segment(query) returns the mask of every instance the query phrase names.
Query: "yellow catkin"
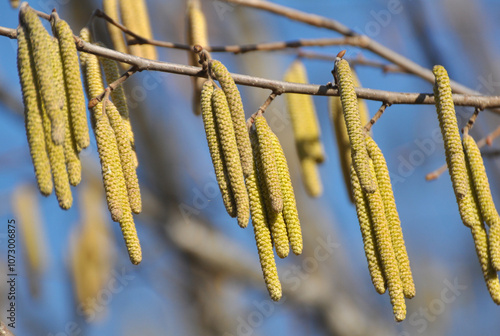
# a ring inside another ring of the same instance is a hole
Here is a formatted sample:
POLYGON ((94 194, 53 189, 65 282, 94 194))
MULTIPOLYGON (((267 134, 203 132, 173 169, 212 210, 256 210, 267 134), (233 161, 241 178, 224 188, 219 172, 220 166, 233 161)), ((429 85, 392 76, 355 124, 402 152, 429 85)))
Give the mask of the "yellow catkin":
MULTIPOLYGON (((320 129, 314 105, 312 96, 299 94, 287 94, 285 97, 293 129, 295 139, 298 151, 304 155, 315 159, 319 163, 324 162, 324 150, 320 140, 320 129)), ((305 66, 300 60, 296 60, 289 67, 284 77, 284 81, 307 84, 308 80, 305 66)))
POLYGON ((25 256, 26 264, 30 286, 30 291, 34 297, 39 295, 39 283, 40 277, 46 268, 47 264, 46 243, 43 230, 40 211, 40 206, 37 197, 35 189, 28 185, 23 185, 15 189, 12 199, 13 201, 13 211, 20 230, 20 235, 23 242, 21 245, 25 256))
POLYGON ((245 185, 243 171, 238 150, 237 142, 229 108, 224 92, 220 89, 216 88, 212 96, 212 102, 220 141, 228 175, 231 189, 233 193, 237 210, 237 216, 238 224, 243 228, 248 225, 249 217, 249 200, 245 185))
MULTIPOLYGON (((151 25, 145 0, 119 0, 119 6, 122 23, 129 29, 144 38, 151 39, 152 37, 151 25)), ((129 45, 129 52, 133 55, 150 59, 156 60, 157 56, 155 47, 151 45, 129 45)), ((133 39, 131 36, 129 39, 133 39)))
POLYGON ((285 221, 290 244, 293 252, 297 255, 302 254, 303 244, 302 235, 295 197, 287 161, 282 147, 277 136, 272 131, 268 131, 273 142, 274 152, 279 177, 283 200, 283 216, 285 221))
POLYGON ((381 150, 371 137, 367 137, 366 142, 369 155, 373 162, 379 190, 382 197, 386 218, 389 226, 393 247, 399 267, 399 271, 403 285, 404 296, 412 299, 415 295, 415 287, 410 266, 410 264, 403 236, 400 219, 398 214, 394 197, 389 173, 385 159, 381 150))
POLYGON ((82 149, 88 147, 90 142, 89 135, 89 131, 87 122, 86 107, 85 101, 77 51, 75 44, 72 30, 64 20, 57 20, 54 26, 54 32, 59 42, 60 51, 63 68, 67 98, 67 102, 69 114, 69 123, 75 139, 78 152, 82 149))
MULTIPOLYGON (((384 277, 386 281, 389 294, 393 307, 393 311, 396 321, 401 321, 405 319, 406 315, 406 307, 402 281, 399 270, 398 263, 392 242, 391 234, 385 213, 383 200, 378 187, 374 193, 365 193, 368 203, 368 207, 370 212, 376 244, 380 258, 384 277)), ((371 175, 375 175, 373 164, 369 160, 369 167, 371 175)))
POLYGON ((363 130, 354 86, 352 73, 349 65, 347 61, 339 58, 335 63, 338 81, 340 96, 342 103, 344 118, 350 141, 352 162, 364 191, 368 193, 373 193, 376 189, 376 184, 375 177, 370 173, 369 164, 369 159, 364 141, 363 130))
POLYGON ((121 165, 126 184, 129 201, 132 212, 139 214, 142 210, 142 204, 139 184, 135 167, 134 154, 129 137, 128 129, 115 106, 112 102, 108 101, 106 105, 106 113, 108 116, 112 129, 113 129, 118 147, 121 165))
MULTIPOLYGON (((197 45, 205 47, 209 45, 207 35, 207 29, 205 16, 201 8, 200 0, 189 0, 187 3, 187 43, 192 46, 197 45)), ((196 115, 201 114, 201 108, 199 99, 204 81, 206 81, 202 78, 196 77, 192 77, 193 87, 193 110, 196 115)), ((190 65, 197 66, 201 66, 198 62, 199 56, 191 51, 189 58, 190 65)))
MULTIPOLYGON (((351 163, 352 162, 351 155, 351 150, 349 138, 343 115, 342 103, 341 102, 340 97, 330 97, 329 101, 330 113, 334 127, 338 151, 339 159, 344 179, 345 186, 352 203, 353 201, 350 175, 351 163)), ((369 112, 364 100, 358 98, 358 104, 361 122, 361 126, 365 126, 370 120, 369 112)), ((351 69, 353 76, 353 82, 355 87, 360 87, 359 80, 353 69, 351 69)))
POLYGON ((435 79, 434 92, 437 112, 445 149, 446 159, 454 190, 459 207, 463 210, 460 204, 461 200, 468 192, 468 187, 469 183, 467 179, 466 165, 457 122, 452 95, 449 77, 444 67, 437 65, 433 68, 435 79))
POLYGON ((135 265, 138 265, 142 260, 142 252, 132 213, 127 200, 126 199, 124 206, 124 212, 122 217, 120 221, 119 221, 122 233, 128 253, 130 261, 135 265))
POLYGON ((17 31, 18 50, 17 57, 17 63, 24 105, 25 122, 26 132, 32 160, 39 189, 42 194, 46 196, 51 194, 53 189, 53 184, 50 163, 46 149, 45 138, 42 121, 42 105, 41 100, 37 93, 37 86, 35 74, 35 68, 30 54, 31 50, 30 42, 27 37, 24 27, 20 26, 17 31))
POLYGON ((267 191, 266 179, 259 150, 258 136, 256 130, 251 130, 250 135, 254 159, 255 157, 255 168, 257 168, 257 174, 259 187, 262 193, 266 206, 265 206, 268 223, 272 236, 272 240, 275 246, 277 255, 281 258, 284 258, 288 256, 290 250, 286 224, 284 220, 282 212, 276 212, 272 210, 271 200, 267 191))
POLYGON ((226 210, 231 217, 236 217, 236 206, 232 190, 230 188, 230 183, 225 166, 224 159, 220 142, 215 123, 215 118, 212 107, 212 97, 214 90, 214 86, 210 81, 206 81, 203 86, 201 93, 201 105, 203 121, 208 145, 212 161, 214 168, 215 174, 226 210))
POLYGON ((382 270, 380 256, 378 252, 370 213, 368 207, 367 200, 360 185, 354 169, 351 165, 351 174, 350 174, 352 181, 350 182, 352 186, 353 198, 356 209, 364 246, 365 253, 372 282, 376 290, 380 295, 386 292, 386 286, 382 270))
POLYGON ((233 79, 225 66, 220 62, 215 60, 211 62, 211 67, 225 94, 231 115, 235 135, 241 162, 245 176, 246 177, 250 175, 253 169, 253 165, 252 150, 247 129, 244 111, 239 91, 233 79))
POLYGON ((279 301, 282 295, 281 283, 279 281, 277 269, 274 257, 271 235, 267 222, 265 203, 257 178, 256 168, 255 167, 252 173, 246 180, 246 184, 250 202, 251 216, 258 253, 264 279, 270 296, 275 301, 279 301))
MULTIPOLYGON (((111 40, 113 45, 113 48, 118 51, 123 53, 127 53, 127 48, 124 37, 123 33, 119 28, 108 22, 106 22, 106 26, 111 40)), ((110 17, 117 22, 120 21, 118 9, 118 0, 103 0, 102 5, 103 11, 110 17)), ((124 64, 123 65, 128 67, 130 65, 124 64)))
POLYGON ((492 265, 497 271, 500 270, 500 218, 497 211, 492 197, 488 179, 480 151, 476 143, 472 137, 466 134, 463 139, 463 144, 469 169, 470 169, 475 193, 478 201, 481 214, 486 224, 490 225, 489 236, 489 246, 492 265))
POLYGON ((66 168, 67 169, 69 181, 71 185, 75 186, 79 184, 81 180, 81 163, 79 157, 76 143, 72 133, 73 131, 69 122, 70 117, 68 109, 69 96, 66 89, 63 69, 61 57, 62 54, 59 51, 59 45, 57 39, 53 39, 52 42, 54 45, 54 51, 51 56, 52 56, 54 83, 54 87, 56 88, 57 94, 65 98, 62 110, 65 117, 65 123, 66 127, 65 134, 65 139, 63 144, 66 168))
POLYGON ((318 197, 322 194, 323 188, 319 171, 317 163, 315 159, 309 157, 305 157, 300 160, 301 171, 303 183, 305 187, 307 193, 312 197, 318 197))
POLYGON ((65 136, 65 132, 64 115, 62 109, 64 98, 58 95, 53 84, 54 79, 52 71, 53 71, 52 59, 51 55, 54 51, 54 46, 51 41, 51 37, 43 26, 36 13, 27 5, 22 4, 20 12, 20 17, 21 25, 25 26, 31 43, 32 51, 39 90, 45 110, 50 119, 52 141, 59 145, 63 144, 65 136))
POLYGON ((271 207, 273 211, 278 213, 283 210, 283 200, 282 196, 279 176, 275 157, 273 140, 270 135, 271 131, 264 116, 257 116, 254 121, 259 147, 259 158, 262 164, 263 176, 265 177, 266 191, 271 202, 271 207))

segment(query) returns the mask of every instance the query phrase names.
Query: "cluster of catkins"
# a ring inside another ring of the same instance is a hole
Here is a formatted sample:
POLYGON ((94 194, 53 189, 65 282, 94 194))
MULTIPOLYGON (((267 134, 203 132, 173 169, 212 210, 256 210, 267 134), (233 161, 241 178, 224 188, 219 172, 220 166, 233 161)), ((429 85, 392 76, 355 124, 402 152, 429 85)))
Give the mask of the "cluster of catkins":
POLYGON ((500 218, 494 204, 480 151, 474 139, 466 132, 461 140, 455 112, 449 78, 445 69, 441 66, 435 66, 433 70, 435 77, 434 93, 438 118, 444 142, 447 163, 460 215, 464 224, 470 228, 487 287, 494 302, 500 305, 500 284, 497 272, 500 271, 500 218), (487 231, 485 224, 489 227, 487 231))
POLYGON ((238 89, 225 66, 217 60, 211 60, 209 64, 210 78, 203 84, 201 94, 201 110, 208 144, 215 172, 225 207, 229 215, 237 218, 239 225, 244 228, 248 223, 251 214, 258 251, 264 278, 270 295, 273 300, 280 300, 282 293, 273 252, 273 243, 279 258, 285 258, 289 253, 289 245, 295 254, 302 253, 302 237, 294 193, 286 159, 278 139, 269 127, 265 118, 260 113, 252 119, 253 122, 249 129, 246 122, 243 107, 238 89), (221 88, 216 85, 212 78, 218 81, 221 88))
POLYGON ((412 298, 415 294, 415 288, 402 232, 401 225, 394 198, 388 170, 385 159, 380 149, 363 127, 355 89, 353 74, 347 61, 337 57, 334 70, 336 75, 344 119, 336 118, 336 123, 343 123, 336 126, 337 131, 344 128, 349 138, 350 164, 350 187, 358 216, 365 252, 372 281, 377 292, 381 294, 388 290, 396 321, 405 320, 406 312, 405 298, 412 298))
MULTIPOLYGON (((61 208, 69 210, 73 201, 70 185, 77 186, 81 180, 81 164, 78 153, 90 144, 85 101, 81 79, 79 62, 73 34, 68 24, 54 13, 50 16, 54 38, 47 32, 34 10, 25 3, 20 8, 20 25, 17 31, 18 49, 18 69, 24 100, 26 132, 39 189, 44 196, 50 195, 54 189, 61 208)), ((111 92, 112 102, 106 99, 92 107, 92 122, 101 161, 103 179, 109 210, 113 220, 120 223, 131 261, 137 265, 141 260, 141 251, 132 214, 141 212, 141 199, 136 170, 138 163, 134 148, 134 142, 124 92, 120 86, 111 92)), ((87 92, 89 98, 97 97, 104 92, 100 61, 105 71, 107 82, 111 83, 120 77, 116 62, 103 58, 99 59, 94 55, 82 53, 80 60, 86 81, 87 92)), ((90 33, 85 27, 80 35, 83 41, 90 42, 90 33)))

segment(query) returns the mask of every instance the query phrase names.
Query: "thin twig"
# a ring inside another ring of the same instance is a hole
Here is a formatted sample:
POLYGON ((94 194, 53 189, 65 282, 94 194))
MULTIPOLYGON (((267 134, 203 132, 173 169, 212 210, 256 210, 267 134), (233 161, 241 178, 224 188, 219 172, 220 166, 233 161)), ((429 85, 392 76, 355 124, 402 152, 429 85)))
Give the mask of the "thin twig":
POLYGON ((138 69, 135 65, 130 68, 124 73, 116 80, 110 84, 108 86, 100 95, 91 99, 88 104, 88 108, 90 109, 97 105, 98 103, 102 101, 105 96, 107 91, 111 92, 124 82, 135 73, 139 70, 138 69))
POLYGON ((472 128, 476 120, 478 115, 481 110, 480 108, 476 107, 474 112, 473 114, 466 125, 462 130, 463 135, 467 135, 472 128))
POLYGON ((380 119, 384 112, 385 112, 386 108, 390 106, 390 104, 386 102, 383 102, 381 106, 374 116, 371 119, 364 127, 366 133, 370 132, 371 129, 374 124, 380 119))
POLYGON ((247 126, 249 130, 254 122, 254 121, 257 116, 263 114, 266 110, 267 108, 272 102, 280 92, 275 91, 270 94, 264 103, 260 106, 258 110, 247 119, 247 126))

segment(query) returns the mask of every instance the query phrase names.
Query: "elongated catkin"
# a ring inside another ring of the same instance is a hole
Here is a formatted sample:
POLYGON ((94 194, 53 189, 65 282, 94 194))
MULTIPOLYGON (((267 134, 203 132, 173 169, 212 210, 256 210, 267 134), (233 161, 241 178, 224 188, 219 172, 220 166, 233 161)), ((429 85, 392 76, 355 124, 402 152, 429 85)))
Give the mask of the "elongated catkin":
POLYGON ((50 119, 51 129, 51 137, 55 144, 61 145, 64 143, 65 133, 64 115, 62 109, 63 97, 58 95, 53 84, 53 69, 51 53, 54 51, 50 36, 43 26, 37 15, 26 3, 21 6, 20 13, 20 24, 25 26, 31 43, 32 51, 39 90, 46 112, 50 119))
POLYGON ((295 197, 287 162, 285 155, 278 138, 271 130, 269 132, 273 142, 275 156, 283 199, 283 218, 284 218, 291 247, 294 254, 298 255, 302 253, 303 245, 302 235, 295 197))
MULTIPOLYGON (((119 6, 121 18, 124 25, 129 29, 144 38, 151 39, 152 37, 151 25, 145 0, 119 0, 119 6)), ((155 47, 151 45, 129 45, 129 52, 133 55, 150 59, 156 60, 157 56, 155 47)), ((129 38, 130 40, 134 38, 129 38)))
MULTIPOLYGON (((204 47, 208 46, 207 29, 205 16, 201 8, 201 4, 199 0, 189 0, 187 3, 187 43, 192 46, 197 45, 204 47)), ((193 87, 193 110, 196 115, 198 115, 202 112, 199 99, 202 87, 205 79, 198 77, 192 77, 193 87)), ((198 61, 199 57, 194 52, 190 52, 189 59, 190 65, 199 67, 200 65, 198 61)))
POLYGON ((371 137, 366 137, 366 143, 369 155, 373 163, 378 185, 383 202, 385 214, 391 235, 392 244, 396 257, 403 286, 404 296, 412 299, 415 295, 415 287, 410 266, 408 255, 406 249, 400 220, 395 203, 390 177, 386 162, 382 152, 376 143, 371 137))
POLYGON ((376 240, 368 204, 368 201, 365 196, 355 172, 354 167, 351 166, 351 181, 354 203, 355 205, 363 241, 365 253, 372 282, 376 290, 380 295, 386 292, 386 285, 382 269, 380 257, 376 244, 376 240))
POLYGON ((267 187, 265 173, 259 151, 258 134, 253 128, 250 132, 250 136, 257 173, 259 187, 262 193, 266 206, 265 206, 267 217, 268 225, 270 229, 272 241, 274 243, 277 255, 281 258, 287 257, 289 253, 289 242, 286 225, 283 217, 283 213, 273 211, 269 193, 266 189, 267 187))
POLYGON ((314 197, 318 197, 322 194, 323 188, 319 171, 317 163, 315 159, 310 157, 305 157, 300 159, 301 173, 304 186, 309 196, 314 197))
POLYGON ((368 193, 373 193, 377 189, 375 178, 370 172, 368 155, 364 141, 363 131, 361 123, 361 119, 358 106, 356 93, 355 93, 352 73, 349 65, 347 61, 339 58, 335 63, 338 81, 340 96, 342 103, 344 118, 350 141, 352 162, 364 191, 368 193))
POLYGON ((252 150, 247 129, 244 111, 239 91, 233 79, 225 66, 220 61, 213 60, 211 63, 211 67, 225 94, 231 115, 234 131, 236 138, 241 163, 245 177, 249 176, 253 169, 253 165, 252 150))
POLYGON ((281 191, 280 180, 276 163, 273 140, 270 135, 271 130, 270 129, 265 118, 260 115, 255 118, 254 123, 256 131, 259 151, 259 156, 261 163, 266 186, 266 190, 271 203, 271 207, 273 211, 278 213, 283 210, 283 200, 281 191))
POLYGON ((249 201, 244 180, 244 175, 241 162, 236 138, 232 123, 230 110, 224 93, 221 89, 216 88, 212 96, 212 102, 220 141, 232 192, 236 203, 238 224, 243 228, 248 225, 249 217, 249 201))
POLYGON ((480 212, 486 224, 490 225, 489 236, 489 250, 491 258, 491 262, 493 266, 497 271, 500 270, 500 218, 497 211, 492 197, 488 179, 480 151, 476 143, 472 137, 468 135, 464 135, 463 140, 463 144, 469 169, 470 169, 472 179, 475 193, 478 201, 480 212))
POLYGON ((233 193, 230 187, 230 183, 226 169, 220 141, 219 138, 215 123, 215 118, 212 106, 212 97, 214 90, 214 86, 212 82, 206 81, 203 86, 201 93, 201 102, 202 116, 208 145, 212 161, 214 168, 215 174, 226 210, 231 217, 236 217, 237 212, 233 193))
POLYGON ((274 257, 271 235, 268 225, 267 220, 264 197, 258 183, 256 166, 251 175, 246 180, 246 185, 249 197, 252 222, 260 262, 263 275, 270 297, 275 301, 279 301, 282 295, 281 283, 279 281, 277 269, 274 257))
MULTIPOLYGON (((127 48, 124 37, 123 33, 119 28, 112 24, 106 21, 106 26, 111 40, 113 45, 113 48, 118 51, 123 53, 127 53, 127 48)), ((120 21, 118 9, 118 0, 103 0, 102 5, 103 11, 110 17, 117 22, 120 21)), ((129 64, 123 64, 126 68, 129 64)))
POLYGON ((45 136, 42 121, 42 104, 41 99, 37 93, 37 85, 35 73, 35 68, 31 54, 31 44, 26 34, 24 26, 20 26, 17 30, 17 39, 18 45, 17 62, 18 72, 20 80, 24 105, 25 123, 26 132, 32 160, 39 190, 43 195, 47 196, 51 194, 53 189, 53 184, 50 163, 46 149, 45 136))
POLYGON ((57 20, 54 25, 54 32, 59 42, 60 51, 63 69, 69 115, 69 123, 75 139, 78 152, 82 149, 88 147, 90 143, 89 132, 87 120, 85 100, 77 51, 72 31, 68 24, 63 20, 57 20))

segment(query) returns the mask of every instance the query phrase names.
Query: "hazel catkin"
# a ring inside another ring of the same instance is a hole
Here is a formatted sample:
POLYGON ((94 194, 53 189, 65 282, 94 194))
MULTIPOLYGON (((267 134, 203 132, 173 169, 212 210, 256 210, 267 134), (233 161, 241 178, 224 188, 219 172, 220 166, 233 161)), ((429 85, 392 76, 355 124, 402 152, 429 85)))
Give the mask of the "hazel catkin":
MULTIPOLYGON (((123 53, 127 53, 127 48, 122 30, 117 27, 109 22, 106 21, 106 25, 113 47, 115 50, 123 53)), ((118 0, 102 0, 102 7, 104 12, 115 21, 118 22, 120 21, 118 9, 118 0)), ((128 66, 127 64, 123 64, 124 66, 128 66)))
MULTIPOLYGON (((144 38, 151 39, 152 37, 151 25, 145 0, 119 0, 119 5, 120 13, 123 24, 129 29, 144 38)), ((156 48, 152 45, 128 45, 129 52, 133 55, 150 59, 155 60, 157 59, 156 48)), ((131 36, 129 40, 133 39, 131 36)))

